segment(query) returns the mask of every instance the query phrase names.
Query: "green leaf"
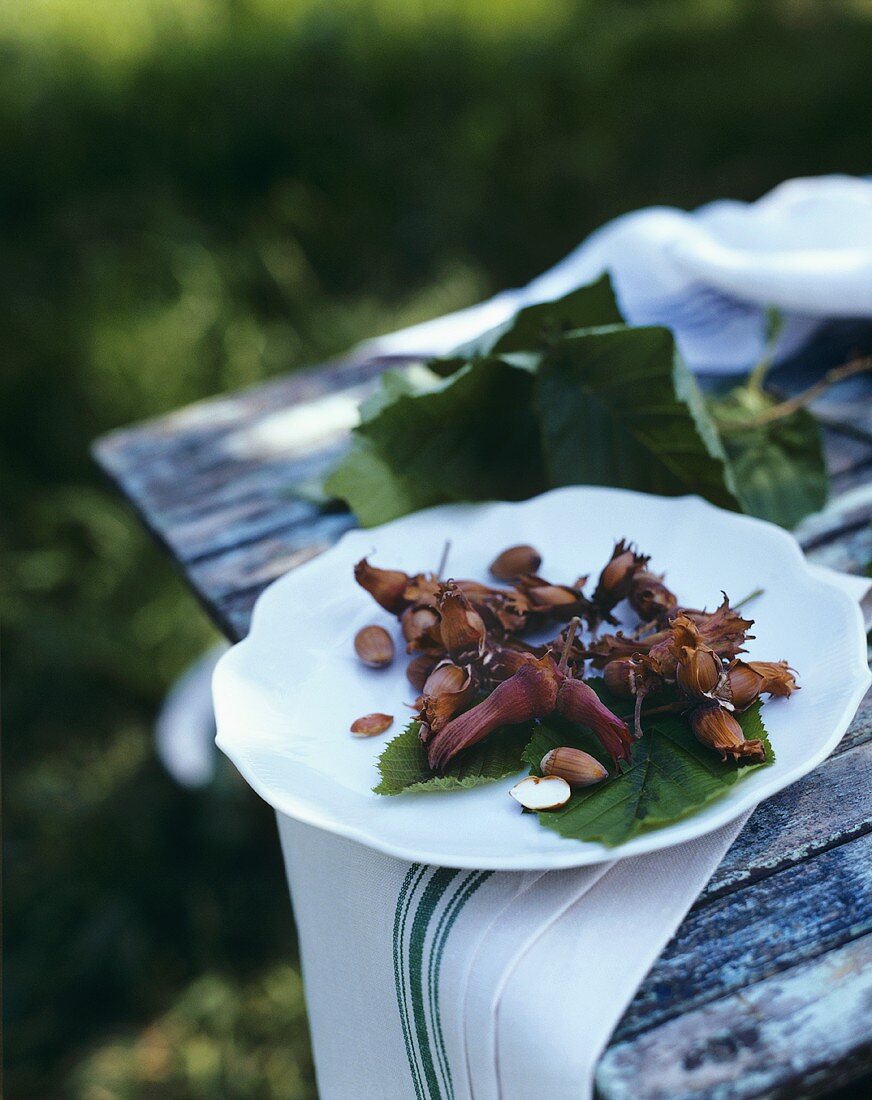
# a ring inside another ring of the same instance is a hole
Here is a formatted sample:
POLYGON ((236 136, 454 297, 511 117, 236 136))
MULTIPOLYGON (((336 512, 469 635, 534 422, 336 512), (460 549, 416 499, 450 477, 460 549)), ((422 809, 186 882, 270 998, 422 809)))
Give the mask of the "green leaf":
POLYGON ((449 378, 439 380, 431 391, 414 396, 404 392, 354 431, 352 449, 324 485, 327 492, 347 500, 363 526, 371 526, 421 508, 443 502, 496 499, 524 499, 546 488, 538 429, 532 402, 533 378, 529 370, 497 358, 475 360, 449 378))
POLYGON ((402 396, 416 396, 439 387, 440 376, 421 363, 414 363, 407 367, 386 369, 380 376, 380 386, 378 390, 361 403, 359 410, 360 420, 364 422, 374 419, 381 411, 402 396))
POLYGON ((536 392, 549 485, 590 484, 617 486, 667 495, 697 493, 719 505, 737 508, 726 457, 697 386, 677 352, 672 334, 666 328, 616 326, 567 335, 543 360, 537 375, 536 392))
POLYGON ((415 372, 387 372, 382 389, 364 405, 351 450, 325 483, 325 491, 347 501, 366 527, 439 503, 496 499, 521 500, 558 485, 594 483, 666 494, 695 492, 725 507, 739 507, 724 450, 694 380, 677 355, 671 334, 662 328, 632 328, 619 324, 590 328, 591 324, 620 319, 610 283, 607 277, 558 301, 522 309, 511 321, 462 349, 463 354, 433 361, 415 372))
POLYGON ((351 445, 342 462, 324 482, 324 491, 328 498, 340 498, 348 502, 363 527, 373 526, 438 502, 438 495, 429 499, 415 484, 407 480, 379 450, 377 446, 359 434, 353 434, 351 445))
MULTIPOLYGON (((684 818, 725 794, 734 784, 759 767, 767 766, 775 759, 761 720, 759 703, 738 718, 748 739, 760 738, 766 747, 767 763, 738 769, 734 763, 721 761, 716 753, 697 742, 686 720, 680 717, 653 717, 642 738, 633 745, 631 762, 622 772, 594 787, 574 792, 567 805, 558 811, 539 814, 540 823, 568 838, 618 845, 640 834, 684 818)), ((555 726, 550 721, 540 724, 523 755, 533 774, 538 774, 538 763, 547 751, 565 744, 591 751, 589 733, 555 726)))
POLYGON ((722 429, 724 445, 732 467, 737 493, 744 511, 791 529, 805 516, 821 509, 827 500, 828 482, 819 424, 808 411, 801 409, 787 416, 747 430, 736 430, 737 426, 771 408, 776 401, 764 392, 748 386, 741 386, 723 397, 710 402, 711 412, 722 429))
POLYGON ((531 732, 529 723, 504 728, 496 731, 482 742, 463 753, 449 764, 443 775, 435 776, 427 763, 426 750, 419 737, 420 722, 412 720, 404 731, 387 744, 378 761, 381 780, 374 789, 375 793, 386 795, 419 792, 447 791, 473 788, 514 774, 523 768, 522 754, 531 732))
POLYGON ((617 304, 610 277, 605 273, 599 280, 579 288, 560 298, 523 308, 511 318, 475 339, 459 347, 445 362, 450 363, 459 359, 521 351, 532 351, 542 348, 559 334, 573 330, 624 323, 617 304))

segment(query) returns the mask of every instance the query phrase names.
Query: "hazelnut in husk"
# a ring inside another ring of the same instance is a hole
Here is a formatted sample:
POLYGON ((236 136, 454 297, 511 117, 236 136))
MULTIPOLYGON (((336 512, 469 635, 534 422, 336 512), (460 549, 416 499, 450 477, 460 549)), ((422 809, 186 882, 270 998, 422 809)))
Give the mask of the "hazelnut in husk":
POLYGON ((631 606, 644 622, 653 622, 662 620, 677 607, 677 598, 663 582, 663 577, 644 569, 633 574, 630 588, 629 601, 631 606))
POLYGON ((498 580, 509 581, 526 574, 535 574, 541 566, 542 559, 540 554, 531 545, 518 545, 507 548, 492 562, 489 568, 492 575, 498 580))
POLYGON ((680 651, 676 668, 676 678, 678 685, 685 695, 695 699, 713 698, 726 679, 722 661, 715 652, 706 646, 700 645, 695 647, 682 646, 680 651))
POLYGON ((741 726, 733 715, 717 703, 704 703, 693 710, 690 715, 690 721, 695 737, 704 745, 718 752, 723 760, 731 758, 738 764, 764 763, 766 754, 763 743, 759 740, 746 741, 741 726))
POLYGON ((763 694, 787 697, 798 689, 794 675, 786 661, 774 662, 765 662, 745 661, 738 659, 733 661, 727 674, 731 700, 736 710, 743 711, 749 707, 763 694))

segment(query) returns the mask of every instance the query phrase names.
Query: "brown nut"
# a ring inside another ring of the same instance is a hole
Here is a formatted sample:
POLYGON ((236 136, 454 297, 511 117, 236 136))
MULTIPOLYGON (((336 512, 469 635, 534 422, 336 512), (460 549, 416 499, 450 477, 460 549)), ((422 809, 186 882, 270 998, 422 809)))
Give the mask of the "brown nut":
POLYGON ((407 679, 419 693, 423 690, 428 677, 435 668, 437 663, 437 658, 426 654, 419 654, 410 661, 406 671, 407 679))
POLYGON ((426 606, 409 607, 401 616, 401 629, 403 636, 408 643, 407 650, 412 653, 417 649, 424 649, 433 644, 438 633, 439 615, 432 607, 426 606))
POLYGON ((745 711, 763 694, 768 693, 777 696, 788 696, 798 689, 794 674, 785 661, 775 662, 748 662, 736 659, 729 667, 728 678, 730 691, 729 696, 736 711, 745 711))
POLYGON ((394 644, 390 635, 382 626, 371 625, 363 628, 355 634, 354 643, 355 651, 360 660, 369 667, 378 668, 386 667, 392 662, 394 655, 394 644))
POLYGON ((581 750, 570 747, 559 747, 549 751, 542 759, 540 766, 543 776, 556 776, 562 778, 572 787, 586 787, 607 779, 608 773, 605 767, 591 755, 581 750))
POLYGON ((509 581, 525 574, 534 574, 538 572, 542 561, 541 555, 530 545, 517 545, 508 548, 498 555, 489 567, 491 575, 498 580, 509 581))
POLYGON ((677 683, 684 693, 691 698, 712 698, 725 679, 725 673, 722 661, 713 650, 702 644, 694 648, 682 646, 680 650, 676 672, 677 683))
POLYGON ((613 694, 623 698, 632 698, 636 694, 637 680, 637 659, 632 656, 622 656, 609 661, 603 669, 603 678, 606 685, 613 694))
POLYGON ((380 713, 372 713, 357 719, 350 725, 350 732, 359 737, 368 737, 377 735, 386 731, 393 724, 393 716, 380 713))

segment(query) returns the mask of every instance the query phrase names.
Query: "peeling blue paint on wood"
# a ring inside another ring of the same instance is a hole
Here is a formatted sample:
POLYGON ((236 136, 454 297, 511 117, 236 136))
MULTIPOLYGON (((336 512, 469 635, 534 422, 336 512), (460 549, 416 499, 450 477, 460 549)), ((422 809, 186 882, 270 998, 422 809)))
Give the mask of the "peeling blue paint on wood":
MULTIPOLYGON (((872 831, 872 742, 846 748, 843 740, 841 750, 809 775, 761 805, 736 840, 700 897, 697 907, 852 839, 872 831)), ((872 701, 871 694, 864 702, 866 711, 872 701)))
POLYGON ((640 989, 614 1034, 620 1042, 642 1031, 842 945, 872 931, 872 835, 867 835, 792 866, 766 879, 691 911, 640 989))
POLYGON ((872 1045, 869 1025, 872 1012, 872 937, 865 937, 759 982, 648 1031, 637 1040, 613 1044, 601 1060, 596 1076, 597 1095, 604 1100, 692 1100, 743 1100, 763 1096, 817 1096, 872 1071, 872 1045))

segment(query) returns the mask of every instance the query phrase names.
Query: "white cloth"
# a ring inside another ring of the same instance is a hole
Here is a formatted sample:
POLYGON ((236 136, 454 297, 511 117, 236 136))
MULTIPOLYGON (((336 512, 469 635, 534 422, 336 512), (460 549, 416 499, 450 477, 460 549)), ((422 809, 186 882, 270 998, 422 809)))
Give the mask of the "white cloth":
POLYGON ((216 768, 215 721, 211 689, 211 681, 216 664, 228 647, 223 641, 209 650, 190 666, 173 685, 164 700, 155 722, 155 745, 158 756, 165 768, 179 785, 193 789, 205 786, 212 780, 216 768))
POLYGON ((633 324, 663 324, 672 328, 686 362, 698 373, 737 373, 751 370, 765 349, 768 307, 781 311, 784 322, 774 358, 777 362, 797 352, 824 320, 872 316, 872 179, 831 176, 787 181, 753 204, 725 200, 709 203, 692 213, 657 206, 621 216, 598 230, 561 262, 522 289, 506 291, 481 304, 374 340, 366 347, 381 354, 441 354, 507 320, 520 307, 558 297, 610 271, 624 316, 633 324))
MULTIPOLYGON (((639 985, 738 834, 749 814, 712 834, 676 848, 598 866, 548 873, 461 871, 406 863, 278 814, 278 824, 296 918, 319 1089, 322 1100, 528 1100, 545 1095, 586 1100, 591 1096, 596 1062, 639 985)), ((872 582, 821 568, 821 572, 860 601, 872 582)))

